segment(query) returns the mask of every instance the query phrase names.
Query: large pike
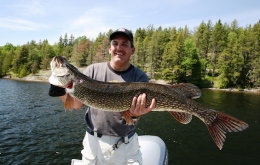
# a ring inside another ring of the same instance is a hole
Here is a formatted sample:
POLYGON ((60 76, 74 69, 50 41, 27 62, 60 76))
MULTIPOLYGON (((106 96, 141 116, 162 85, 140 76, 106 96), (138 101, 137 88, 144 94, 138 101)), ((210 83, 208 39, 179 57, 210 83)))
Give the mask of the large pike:
POLYGON ((195 86, 187 83, 174 85, 169 86, 151 83, 125 82, 121 83, 109 82, 103 82, 94 80, 81 73, 77 68, 72 65, 64 58, 60 56, 55 56, 51 62, 52 75, 49 79, 49 82, 54 85, 66 88, 68 94, 65 103, 65 109, 73 110, 73 100, 70 95, 76 98, 84 104, 101 110, 108 111, 121 112, 129 125, 133 122, 127 111, 130 109, 132 100, 134 96, 138 96, 143 93, 146 93, 146 108, 150 105, 153 98, 156 100, 156 105, 153 111, 167 111, 181 123, 186 124, 190 122, 193 115, 202 120, 206 125, 212 137, 219 149, 222 149, 226 136, 226 132, 236 132, 241 131, 247 128, 248 124, 231 116, 203 106, 192 100, 201 96, 201 91, 195 86))

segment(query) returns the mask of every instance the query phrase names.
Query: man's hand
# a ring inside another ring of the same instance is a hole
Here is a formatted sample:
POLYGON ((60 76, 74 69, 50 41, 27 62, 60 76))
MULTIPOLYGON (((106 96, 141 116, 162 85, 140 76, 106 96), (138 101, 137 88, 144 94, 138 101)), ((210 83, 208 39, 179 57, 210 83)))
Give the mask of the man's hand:
POLYGON ((156 101, 155 101, 154 97, 152 100, 151 105, 146 108, 145 106, 146 104, 146 94, 144 93, 142 94, 140 94, 137 99, 137 97, 134 97, 132 103, 130 110, 129 108, 130 115, 134 117, 138 117, 151 111, 155 106, 156 101))
POLYGON ((60 87, 50 84, 49 92, 49 96, 53 97, 64 96, 66 93, 65 88, 60 87))

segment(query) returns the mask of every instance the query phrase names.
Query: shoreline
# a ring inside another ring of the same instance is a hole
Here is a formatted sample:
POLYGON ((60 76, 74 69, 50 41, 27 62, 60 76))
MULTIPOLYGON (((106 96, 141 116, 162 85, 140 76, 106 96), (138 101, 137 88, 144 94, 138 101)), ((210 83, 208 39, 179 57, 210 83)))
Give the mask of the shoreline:
MULTIPOLYGON (((38 74, 34 75, 30 75, 26 77, 21 78, 15 77, 11 77, 11 75, 5 76, 0 79, 7 79, 21 81, 36 82, 49 83, 49 78, 51 75, 51 70, 47 70, 45 71, 39 72, 38 74)), ((243 89, 239 90, 235 88, 230 87, 230 88, 225 89, 211 88, 200 88, 203 89, 212 90, 216 90, 232 92, 245 92, 256 93, 260 93, 260 88, 250 89, 243 89)), ((153 79, 149 81, 152 83, 163 84, 167 84, 167 82, 163 80, 155 80, 153 79)), ((85 68, 79 68, 80 71, 83 72, 85 68)))
POLYGON ((231 92, 246 92, 255 93, 259 93, 260 95, 260 89, 259 88, 255 89, 241 89, 239 90, 235 88, 220 89, 216 88, 200 88, 202 89, 213 90, 217 90, 231 92))

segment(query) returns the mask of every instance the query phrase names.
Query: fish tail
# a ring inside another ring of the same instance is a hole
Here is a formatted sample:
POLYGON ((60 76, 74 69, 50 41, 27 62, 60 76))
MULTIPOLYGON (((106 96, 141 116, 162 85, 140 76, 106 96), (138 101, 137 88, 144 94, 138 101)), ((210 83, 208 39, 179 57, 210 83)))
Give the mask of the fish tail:
POLYGON ((75 104, 74 99, 69 93, 67 93, 64 105, 65 112, 68 108, 68 111, 72 111, 74 106, 74 102, 75 104))
POLYGON ((237 132, 241 131, 245 129, 249 126, 248 124, 240 120, 228 115, 224 114, 225 113, 215 112, 217 113, 217 117, 212 123, 208 124, 206 124, 213 139, 216 144, 219 148, 221 150, 223 146, 226 137, 226 133, 229 132, 237 132))

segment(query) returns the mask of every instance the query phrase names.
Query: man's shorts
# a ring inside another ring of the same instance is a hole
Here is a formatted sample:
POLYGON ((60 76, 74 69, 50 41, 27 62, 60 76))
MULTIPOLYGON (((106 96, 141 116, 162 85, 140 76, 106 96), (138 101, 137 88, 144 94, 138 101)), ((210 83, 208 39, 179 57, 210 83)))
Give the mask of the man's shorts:
POLYGON ((117 147, 115 150, 111 149, 113 145, 117 143, 121 138, 120 137, 108 136, 104 135, 100 138, 96 136, 90 135, 87 131, 85 137, 83 141, 83 145, 84 149, 81 151, 82 155, 82 163, 85 165, 137 165, 141 165, 142 163, 142 155, 140 151, 140 146, 138 140, 138 136, 136 133, 129 139, 129 143, 125 144, 125 143, 121 144, 118 149, 117 147))

